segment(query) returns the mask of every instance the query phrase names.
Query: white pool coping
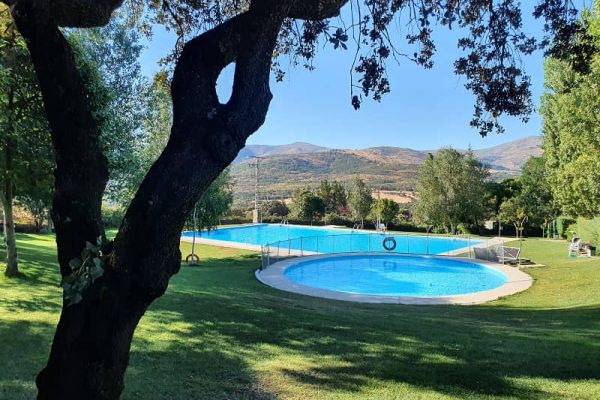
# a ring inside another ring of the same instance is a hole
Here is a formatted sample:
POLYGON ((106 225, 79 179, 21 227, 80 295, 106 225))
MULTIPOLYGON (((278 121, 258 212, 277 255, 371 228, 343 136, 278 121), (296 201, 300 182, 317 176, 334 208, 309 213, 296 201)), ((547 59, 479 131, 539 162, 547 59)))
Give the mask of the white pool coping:
MULTIPOLYGON (((438 305, 445 304, 466 305, 481 304, 523 291, 532 286, 533 278, 517 268, 497 263, 482 260, 459 257, 452 257, 451 260, 460 260, 483 265, 487 267, 505 273, 508 278, 507 282, 495 289, 460 295, 420 297, 373 295, 348 293, 316 288, 298 284, 286 278, 283 272, 288 268, 298 263, 310 260, 324 259, 332 257, 336 258, 369 255, 387 255, 391 253, 347 253, 345 254, 331 254, 307 256, 280 261, 271 265, 264 270, 257 270, 255 274, 259 281, 274 288, 285 291, 315 297, 337 300, 364 303, 379 303, 417 305, 438 305)), ((421 256, 431 258, 448 259, 447 257, 437 256, 421 256)))

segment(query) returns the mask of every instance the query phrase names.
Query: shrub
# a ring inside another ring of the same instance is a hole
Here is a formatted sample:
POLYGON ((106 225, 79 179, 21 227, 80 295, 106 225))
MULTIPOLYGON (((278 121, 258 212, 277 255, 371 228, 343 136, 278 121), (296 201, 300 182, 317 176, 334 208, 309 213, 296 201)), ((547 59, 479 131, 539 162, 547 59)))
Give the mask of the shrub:
POLYGON ((457 232, 464 235, 472 233, 470 228, 467 224, 461 223, 457 225, 457 232))
POLYGON ((576 230, 575 222, 573 219, 566 217, 559 217, 557 220, 557 231, 559 236, 566 239, 570 239, 570 230, 576 230))
POLYGON ((352 225, 352 221, 349 219, 336 213, 328 213, 323 217, 323 221, 325 225, 340 225, 345 226, 352 225))
POLYGON ((104 205, 102 207, 102 220, 105 228, 110 228, 114 229, 119 228, 123 219, 125 212, 124 208, 118 207, 112 207, 104 205))
POLYGON ((282 217, 288 216, 290 211, 287 205, 282 201, 274 200, 266 202, 262 206, 263 216, 269 216, 282 217))
POLYGON ((600 218, 588 219, 583 218, 579 217, 575 225, 570 225, 568 229, 573 228, 572 230, 576 231, 578 236, 585 242, 590 241, 596 244, 600 243, 600 218))

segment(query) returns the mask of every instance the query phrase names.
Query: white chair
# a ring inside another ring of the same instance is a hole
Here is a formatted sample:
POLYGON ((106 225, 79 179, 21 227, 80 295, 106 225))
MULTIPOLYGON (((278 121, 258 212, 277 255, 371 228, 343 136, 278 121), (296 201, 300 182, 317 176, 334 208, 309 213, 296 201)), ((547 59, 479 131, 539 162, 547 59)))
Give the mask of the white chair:
POLYGON ((581 239, 578 237, 573 237, 569 245, 569 249, 568 251, 569 257, 577 257, 579 254, 581 239))

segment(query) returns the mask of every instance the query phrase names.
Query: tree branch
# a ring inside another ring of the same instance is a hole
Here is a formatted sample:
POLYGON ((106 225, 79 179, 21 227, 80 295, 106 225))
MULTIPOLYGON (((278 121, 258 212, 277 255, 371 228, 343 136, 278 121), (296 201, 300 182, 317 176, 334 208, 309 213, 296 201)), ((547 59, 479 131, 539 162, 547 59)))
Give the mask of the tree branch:
POLYGON ((339 15, 341 7, 343 7, 349 0, 297 0, 292 6, 288 15, 288 18, 310 20, 320 20, 334 17, 339 15))
POLYGON ((271 98, 268 84, 272 54, 280 27, 288 14, 291 1, 262 0, 254 2, 248 11, 237 16, 192 40, 186 44, 176 66, 171 88, 173 101, 173 124, 170 139, 164 151, 146 176, 128 210, 115 241, 111 263, 117 271, 130 272, 136 277, 132 282, 140 295, 152 299, 162 294, 166 289, 170 276, 177 272, 180 266, 179 240, 185 219, 200 195, 235 157, 247 139, 264 121, 271 98), (228 104, 221 104, 216 93, 216 82, 221 71, 232 62, 236 63, 233 93, 228 104))
POLYGON ((114 10, 121 6, 123 0, 0 0, 1 1, 11 7, 17 6, 22 3, 29 3, 36 8, 46 10, 48 19, 53 21, 57 26, 66 27, 87 27, 102 26, 107 24, 114 10))

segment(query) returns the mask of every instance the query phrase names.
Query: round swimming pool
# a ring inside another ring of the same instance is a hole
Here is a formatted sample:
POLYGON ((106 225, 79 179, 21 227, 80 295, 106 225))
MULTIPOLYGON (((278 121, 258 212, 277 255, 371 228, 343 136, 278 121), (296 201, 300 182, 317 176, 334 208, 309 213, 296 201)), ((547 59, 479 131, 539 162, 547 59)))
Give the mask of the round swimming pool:
POLYGON ((344 256, 300 262, 285 270, 284 276, 295 283, 311 287, 349 293, 395 296, 446 296, 470 293, 494 289, 504 284, 508 278, 504 273, 476 263, 459 260, 414 256, 392 255, 363 255, 350 257, 344 256))
POLYGON ((483 302, 526 289, 531 285, 531 277, 515 268, 478 260, 429 256, 361 253, 353 254, 302 257, 273 264, 265 270, 257 273, 257 277, 266 284, 284 290, 321 297, 366 302, 383 302, 421 304, 457 303, 462 304, 483 302))

